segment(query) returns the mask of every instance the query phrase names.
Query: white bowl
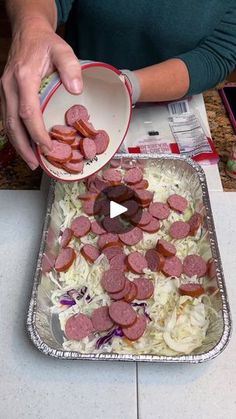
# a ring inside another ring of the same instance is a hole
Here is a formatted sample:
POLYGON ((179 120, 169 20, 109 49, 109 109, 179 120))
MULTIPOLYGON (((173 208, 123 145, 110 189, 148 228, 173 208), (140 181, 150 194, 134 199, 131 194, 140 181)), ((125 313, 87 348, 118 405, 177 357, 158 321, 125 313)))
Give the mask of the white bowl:
POLYGON ((70 174, 61 169, 54 166, 49 162, 45 158, 41 153, 39 147, 37 147, 37 156, 41 166, 47 174, 57 180, 69 182, 83 179, 93 174, 99 170, 110 161, 121 145, 126 135, 130 121, 132 108, 131 97, 128 85, 124 76, 120 71, 109 65, 102 63, 91 63, 82 65, 82 71, 84 86, 83 93, 78 96, 70 94, 64 87, 56 72, 50 77, 49 82, 43 90, 41 97, 41 107, 46 128, 50 130, 53 125, 61 124, 65 124, 65 112, 72 106, 76 104, 82 104, 87 108, 90 116, 90 120, 96 129, 102 129, 106 131, 110 138, 110 142, 106 151, 102 155, 97 155, 95 159, 89 161, 85 161, 83 172, 79 174, 70 174))

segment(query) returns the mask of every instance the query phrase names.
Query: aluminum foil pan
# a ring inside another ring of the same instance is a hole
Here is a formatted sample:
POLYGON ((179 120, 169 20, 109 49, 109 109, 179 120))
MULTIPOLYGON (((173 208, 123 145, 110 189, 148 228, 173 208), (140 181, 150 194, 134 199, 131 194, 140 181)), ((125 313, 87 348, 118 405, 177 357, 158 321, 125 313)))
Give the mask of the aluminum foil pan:
POLYGON ((214 358, 224 350, 230 338, 231 330, 231 318, 225 283, 212 214, 206 180, 205 175, 201 167, 192 160, 177 156, 155 155, 136 155, 122 154, 115 157, 123 159, 143 159, 147 167, 156 166, 160 170, 178 175, 179 181, 184 181, 195 200, 196 208, 204 208, 205 215, 204 220, 205 235, 208 248, 215 262, 216 274, 214 281, 219 290, 214 299, 214 306, 220 314, 218 318, 210 324, 206 337, 202 346, 189 355, 178 355, 174 356, 146 354, 139 355, 134 354, 101 353, 97 354, 93 353, 86 354, 73 351, 65 351, 62 345, 60 324, 58 319, 52 313, 50 309, 50 294, 54 285, 42 273, 42 263, 45 253, 55 252, 60 230, 60 222, 53 213, 53 207, 56 202, 58 185, 55 181, 51 182, 41 243, 33 283, 33 288, 27 318, 27 330, 32 341, 39 350, 46 355, 61 359, 102 360, 165 362, 177 363, 177 362, 200 363, 214 358))

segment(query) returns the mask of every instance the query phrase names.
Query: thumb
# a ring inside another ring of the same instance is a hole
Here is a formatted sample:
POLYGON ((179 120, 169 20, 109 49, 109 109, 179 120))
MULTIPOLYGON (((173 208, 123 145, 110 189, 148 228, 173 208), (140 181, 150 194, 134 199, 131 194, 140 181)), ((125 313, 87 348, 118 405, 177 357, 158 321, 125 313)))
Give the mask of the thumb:
POLYGON ((72 49, 67 45, 65 47, 52 51, 52 59, 53 63, 60 75, 63 84, 68 91, 72 94, 78 94, 82 93, 83 88, 83 84, 80 64, 72 49))

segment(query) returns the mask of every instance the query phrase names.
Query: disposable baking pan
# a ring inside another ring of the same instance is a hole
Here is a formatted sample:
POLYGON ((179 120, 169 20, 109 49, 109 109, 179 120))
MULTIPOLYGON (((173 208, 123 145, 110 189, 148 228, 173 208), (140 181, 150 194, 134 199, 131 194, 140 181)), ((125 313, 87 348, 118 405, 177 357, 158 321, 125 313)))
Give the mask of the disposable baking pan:
POLYGON ((157 155, 137 155, 121 154, 115 158, 130 160, 142 159, 147 167, 155 167, 159 170, 178 176, 179 180, 184 183, 193 196, 197 207, 204 207, 204 225, 206 242, 215 263, 216 273, 214 280, 219 292, 215 295, 213 303, 219 314, 218 318, 210 324, 203 344, 189 355, 178 354, 174 355, 137 354, 99 353, 81 353, 74 351, 65 351, 62 345, 60 325, 58 319, 52 314, 51 309, 50 293, 55 285, 42 274, 42 263, 45 252, 54 252, 58 242, 61 221, 54 216, 53 208, 56 203, 57 189, 58 185, 56 181, 51 181, 41 243, 33 283, 33 288, 27 316, 27 330, 34 345, 44 354, 57 358, 71 360, 75 359, 86 360, 111 360, 126 361, 171 362, 200 363, 211 359, 219 355, 225 348, 230 338, 231 330, 231 318, 225 283, 217 240, 211 208, 205 175, 201 167, 192 160, 177 156, 157 155))

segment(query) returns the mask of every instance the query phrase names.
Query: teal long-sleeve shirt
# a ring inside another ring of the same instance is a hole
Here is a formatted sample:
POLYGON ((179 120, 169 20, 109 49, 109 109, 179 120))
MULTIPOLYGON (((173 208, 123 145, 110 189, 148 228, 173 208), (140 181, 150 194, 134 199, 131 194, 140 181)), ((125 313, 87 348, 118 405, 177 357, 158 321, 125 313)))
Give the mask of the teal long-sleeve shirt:
POLYGON ((188 69, 190 78, 190 86, 188 94, 196 94, 214 86, 225 78, 236 67, 236 0, 73 0, 56 0, 58 15, 58 22, 66 22, 66 39, 80 59, 84 59, 107 62, 118 68, 124 68, 135 70, 159 63, 171 58, 178 58, 184 61, 188 69))

